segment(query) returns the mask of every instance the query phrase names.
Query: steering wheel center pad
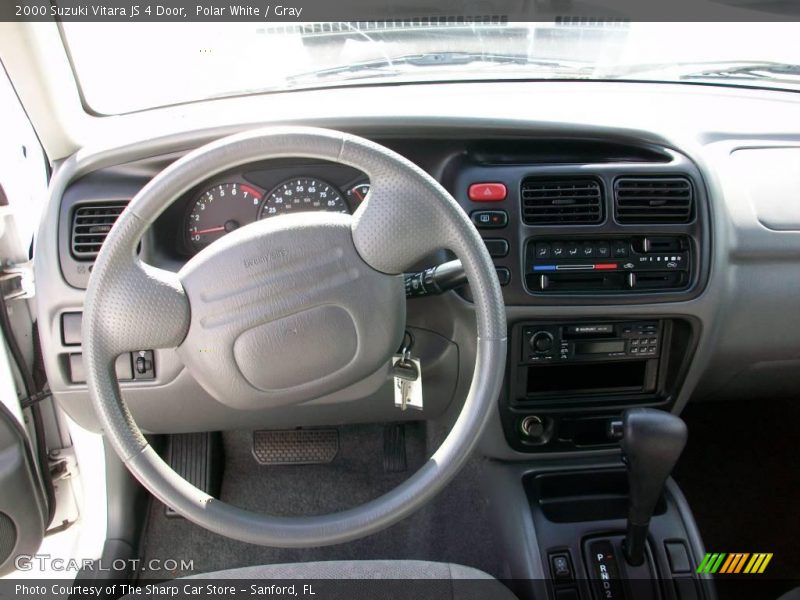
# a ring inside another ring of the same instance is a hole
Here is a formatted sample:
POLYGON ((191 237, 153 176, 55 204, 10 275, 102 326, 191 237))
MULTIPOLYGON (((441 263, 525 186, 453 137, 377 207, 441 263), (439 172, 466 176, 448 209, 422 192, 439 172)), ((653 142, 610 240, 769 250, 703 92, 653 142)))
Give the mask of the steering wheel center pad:
POLYGON ((350 216, 323 212, 298 214, 255 222, 226 236, 197 254, 178 274, 192 310, 188 334, 177 352, 196 380, 220 402, 237 409, 255 409, 299 403, 330 394, 388 367, 391 355, 402 342, 405 317, 405 297, 402 276, 379 273, 364 262, 353 245, 350 216))

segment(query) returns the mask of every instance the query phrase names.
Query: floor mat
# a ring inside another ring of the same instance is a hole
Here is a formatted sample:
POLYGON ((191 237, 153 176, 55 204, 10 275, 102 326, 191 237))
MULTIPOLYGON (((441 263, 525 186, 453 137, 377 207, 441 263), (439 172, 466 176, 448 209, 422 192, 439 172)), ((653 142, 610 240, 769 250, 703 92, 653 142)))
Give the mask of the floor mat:
MULTIPOLYGON (((346 544, 313 549, 275 549, 236 542, 209 532, 181 518, 165 518, 163 505, 153 499, 141 545, 144 561, 171 559, 193 561, 192 569, 150 570, 145 577, 152 579, 166 579, 184 575, 252 565, 321 560, 390 559, 408 558, 452 562, 474 567, 501 577, 501 560, 489 525, 487 501, 476 482, 484 463, 472 459, 453 482, 428 505, 407 519, 375 535, 346 544)), ((406 425, 409 471, 402 473, 386 473, 383 468, 383 426, 340 427, 340 451, 335 460, 327 465, 260 466, 251 455, 251 432, 224 433, 225 471, 221 494, 222 500, 240 507, 276 515, 309 515, 342 510, 372 499, 391 489, 408 477, 425 460, 425 434, 422 425, 406 425)))
POLYGON ((758 402, 727 402, 690 404, 683 416, 689 428, 689 438, 686 449, 677 466, 674 476, 687 497, 708 552, 772 552, 774 556, 765 573, 770 581, 757 587, 741 586, 742 580, 723 576, 717 576, 720 598, 752 598, 756 589, 760 598, 775 598, 783 591, 800 584, 800 519, 800 451, 798 431, 800 420, 800 400, 778 400, 758 402))

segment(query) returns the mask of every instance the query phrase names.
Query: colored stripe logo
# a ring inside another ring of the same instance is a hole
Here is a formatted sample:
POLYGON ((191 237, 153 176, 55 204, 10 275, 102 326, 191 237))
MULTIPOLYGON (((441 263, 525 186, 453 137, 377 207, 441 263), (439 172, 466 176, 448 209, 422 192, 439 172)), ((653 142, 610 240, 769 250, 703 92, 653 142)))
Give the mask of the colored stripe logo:
POLYGON ((767 566, 773 557, 773 553, 707 553, 697 568, 696 573, 725 574, 763 574, 767 566))

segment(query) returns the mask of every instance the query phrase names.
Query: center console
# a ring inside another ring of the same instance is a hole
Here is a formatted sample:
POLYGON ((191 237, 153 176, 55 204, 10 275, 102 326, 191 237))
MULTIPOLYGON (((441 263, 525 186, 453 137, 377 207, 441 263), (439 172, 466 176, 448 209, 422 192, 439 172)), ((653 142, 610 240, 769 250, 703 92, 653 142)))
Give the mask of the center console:
POLYGON ((659 495, 650 520, 641 564, 633 564, 626 556, 626 528, 630 499, 630 488, 624 468, 606 468, 601 469, 532 473, 523 478, 523 487, 528 501, 543 565, 547 595, 540 593, 537 597, 547 597, 559 600, 646 600, 650 599, 691 600, 715 598, 712 582, 698 575, 695 570, 703 557, 697 549, 697 535, 688 505, 674 481, 669 480, 659 495))

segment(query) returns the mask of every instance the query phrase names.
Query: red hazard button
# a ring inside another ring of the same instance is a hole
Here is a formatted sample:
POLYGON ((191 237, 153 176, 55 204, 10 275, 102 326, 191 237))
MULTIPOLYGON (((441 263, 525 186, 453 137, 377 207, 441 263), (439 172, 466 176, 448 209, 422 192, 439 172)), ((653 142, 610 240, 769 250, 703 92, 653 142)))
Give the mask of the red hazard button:
POLYGON ((491 183, 484 182, 480 183, 475 183, 470 185, 468 191, 468 196, 472 201, 479 202, 487 202, 500 201, 505 199, 507 194, 507 189, 504 183, 491 183))

